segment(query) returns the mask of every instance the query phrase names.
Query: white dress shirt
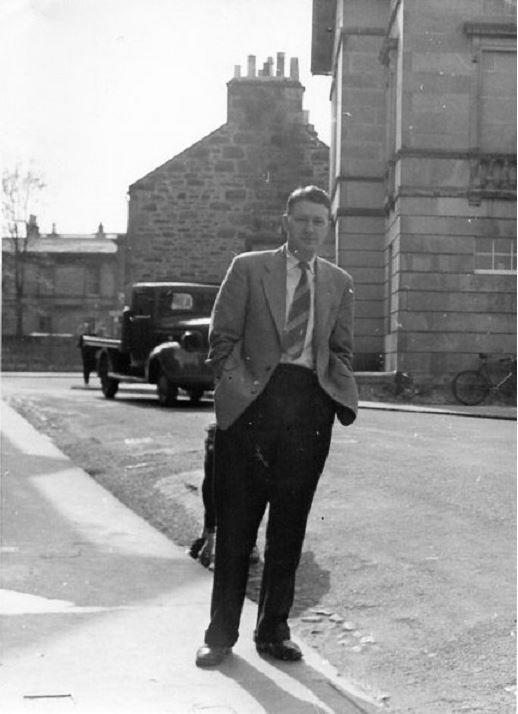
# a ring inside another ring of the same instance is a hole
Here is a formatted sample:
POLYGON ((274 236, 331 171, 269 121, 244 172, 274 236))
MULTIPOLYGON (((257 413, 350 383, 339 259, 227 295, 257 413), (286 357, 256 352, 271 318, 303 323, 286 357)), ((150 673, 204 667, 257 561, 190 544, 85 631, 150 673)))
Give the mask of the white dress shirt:
MULTIPOLYGON (((294 359, 284 353, 281 356, 281 363, 299 365, 310 369, 314 369, 313 339, 314 319, 315 274, 315 264, 316 256, 307 262, 310 268, 307 272, 308 283, 310 291, 310 309, 307 332, 304 347, 299 357, 294 359)), ((295 256, 286 247, 287 268, 286 293, 286 308, 285 327, 296 287, 300 279, 302 270, 299 266, 300 259, 295 256)))

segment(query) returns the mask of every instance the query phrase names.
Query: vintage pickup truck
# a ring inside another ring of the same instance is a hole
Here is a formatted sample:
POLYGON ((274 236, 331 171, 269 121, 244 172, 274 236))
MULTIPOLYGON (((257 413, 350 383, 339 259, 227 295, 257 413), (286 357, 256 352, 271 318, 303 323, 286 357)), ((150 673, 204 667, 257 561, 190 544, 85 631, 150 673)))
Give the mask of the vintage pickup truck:
POLYGON ((130 306, 125 308, 120 317, 120 339, 85 334, 80 339, 83 360, 95 365, 104 397, 111 399, 117 394, 119 383, 126 382, 156 384, 160 405, 169 406, 175 402, 180 388, 186 391, 193 403, 198 403, 204 392, 213 388, 213 379, 211 370, 205 363, 208 347, 208 331, 211 310, 218 290, 218 285, 174 282, 141 282, 133 285, 130 306))

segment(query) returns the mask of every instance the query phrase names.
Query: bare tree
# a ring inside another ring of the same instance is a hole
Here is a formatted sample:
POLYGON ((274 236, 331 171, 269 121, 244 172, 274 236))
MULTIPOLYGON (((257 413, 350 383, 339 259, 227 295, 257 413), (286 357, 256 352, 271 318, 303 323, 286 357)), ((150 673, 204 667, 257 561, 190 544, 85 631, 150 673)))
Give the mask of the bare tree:
POLYGON ((46 185, 40 175, 30 168, 24 170, 18 164, 14 169, 3 171, 2 178, 1 210, 4 221, 5 238, 11 246, 12 270, 14 289, 16 320, 16 336, 23 336, 23 300, 25 292, 25 268, 27 260, 27 253, 31 236, 31 229, 37 228, 35 216, 32 212, 38 200, 40 192, 46 185))

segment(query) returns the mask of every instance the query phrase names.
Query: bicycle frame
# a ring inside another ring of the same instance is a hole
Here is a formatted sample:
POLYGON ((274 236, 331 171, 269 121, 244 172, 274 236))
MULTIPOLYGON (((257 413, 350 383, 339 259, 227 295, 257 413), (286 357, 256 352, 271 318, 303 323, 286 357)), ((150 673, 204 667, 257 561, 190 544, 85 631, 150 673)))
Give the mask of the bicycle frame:
POLYGON ((478 405, 490 394, 502 392, 505 386, 511 387, 513 393, 516 394, 516 358, 510 357, 490 361, 488 355, 480 352, 479 357, 480 363, 478 369, 469 369, 459 372, 452 381, 453 394, 460 403, 470 406, 478 405), (490 365, 494 365, 498 372, 490 370, 490 365), (506 370, 502 377, 502 370, 506 370))
POLYGON ((501 389, 506 383, 509 380, 514 376, 516 368, 516 362, 512 361, 509 370, 505 376, 499 381, 494 381, 491 375, 488 367, 488 363, 487 359, 484 359, 480 368, 479 367, 479 372, 487 381, 491 392, 495 393, 501 390, 501 389))

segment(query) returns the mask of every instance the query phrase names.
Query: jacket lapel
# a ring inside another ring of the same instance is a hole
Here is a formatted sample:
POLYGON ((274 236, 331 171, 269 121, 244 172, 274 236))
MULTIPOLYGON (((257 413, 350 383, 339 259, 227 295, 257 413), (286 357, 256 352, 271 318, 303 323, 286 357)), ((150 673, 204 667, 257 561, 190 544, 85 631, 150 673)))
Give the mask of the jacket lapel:
POLYGON ((266 300, 278 333, 281 340, 284 327, 286 307, 286 260, 283 248, 281 248, 272 255, 271 260, 265 263, 264 272, 262 279, 266 300))
POLYGON ((332 305, 335 299, 333 277, 330 271, 328 271, 326 263, 317 257, 315 265, 315 328, 316 346, 327 339, 328 335, 327 329, 332 305))

